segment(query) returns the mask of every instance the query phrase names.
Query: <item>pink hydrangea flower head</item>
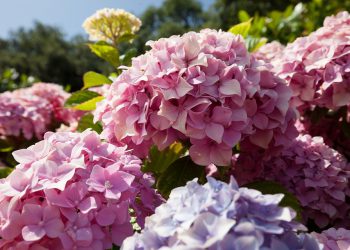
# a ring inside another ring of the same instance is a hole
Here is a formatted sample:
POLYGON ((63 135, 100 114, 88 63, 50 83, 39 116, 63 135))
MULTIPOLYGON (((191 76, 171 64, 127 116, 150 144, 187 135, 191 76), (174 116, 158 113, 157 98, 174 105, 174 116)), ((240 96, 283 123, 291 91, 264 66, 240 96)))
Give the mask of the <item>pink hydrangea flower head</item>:
POLYGON ((6 139, 10 137, 20 138, 22 136, 27 140, 35 138, 40 139, 43 137, 44 133, 56 127, 61 123, 68 124, 77 120, 81 113, 64 108, 64 102, 69 97, 69 93, 65 92, 61 86, 49 83, 37 83, 30 87, 16 90, 12 92, 5 92, 0 94, 0 137, 6 139))
POLYGON ((293 103, 301 112, 314 106, 324 107, 335 110, 342 106, 348 105, 350 97, 350 28, 350 16, 348 12, 341 12, 336 15, 326 18, 324 22, 324 26, 307 36, 296 39, 293 43, 287 45, 283 52, 270 62, 275 66, 274 69, 278 75, 286 80, 293 91, 293 103))
POLYGON ((256 58, 260 60, 265 60, 263 61, 269 62, 275 58, 278 57, 282 56, 283 50, 286 47, 277 41, 273 41, 273 42, 268 43, 260 47, 257 51, 253 53, 256 58))
POLYGON ((335 229, 336 228, 331 228, 327 230, 320 233, 312 233, 312 236, 318 240, 318 241, 324 245, 324 250, 346 250, 350 249, 350 231, 343 228, 335 229))
POLYGON ((118 145, 126 145, 141 157, 146 156, 150 145, 154 144, 161 150, 170 145, 175 141, 186 141, 190 147, 190 155, 197 164, 206 165, 213 163, 221 166, 230 164, 232 148, 244 139, 249 137, 253 144, 263 148, 279 143, 279 133, 285 133, 289 123, 288 113, 290 113, 289 102, 292 94, 283 81, 272 73, 270 68, 261 61, 257 60, 249 54, 241 37, 225 32, 206 29, 198 33, 192 32, 187 33, 182 36, 174 36, 149 42, 151 49, 143 55, 133 59, 131 67, 127 68, 123 72, 110 87, 103 101, 98 104, 95 114, 95 120, 101 120, 104 126, 103 137, 109 141, 118 145))
POLYGON ((82 133, 62 132, 46 133, 43 140, 28 148, 14 152, 14 157, 19 163, 16 168, 7 178, 0 181, 0 245, 2 249, 104 249, 111 248, 112 243, 120 245, 122 240, 133 233, 132 226, 130 222, 131 216, 135 216, 139 225, 143 226, 145 216, 152 214, 154 210, 163 200, 151 187, 153 183, 151 176, 142 173, 140 159, 128 153, 124 148, 115 146, 106 142, 101 142, 98 134, 87 129, 82 133))
POLYGON ((277 182, 281 184, 297 197, 303 209, 303 216, 305 220, 311 219, 321 228, 334 225, 345 225, 349 226, 349 219, 344 219, 350 211, 350 205, 345 201, 350 195, 350 166, 344 157, 336 151, 326 145, 321 137, 312 137, 309 135, 300 135, 293 143, 290 147, 285 149, 278 155, 266 159, 256 151, 252 152, 247 151, 241 153, 233 159, 233 173, 240 184, 244 184, 259 180, 269 180, 277 182))

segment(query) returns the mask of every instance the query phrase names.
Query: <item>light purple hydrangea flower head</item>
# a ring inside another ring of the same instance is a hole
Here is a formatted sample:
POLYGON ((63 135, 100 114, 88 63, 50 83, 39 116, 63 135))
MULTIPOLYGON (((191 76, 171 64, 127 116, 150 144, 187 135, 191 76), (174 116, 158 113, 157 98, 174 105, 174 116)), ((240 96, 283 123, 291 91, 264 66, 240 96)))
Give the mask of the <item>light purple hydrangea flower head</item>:
POLYGON ((293 104, 298 107, 300 111, 317 106, 324 107, 335 110, 342 106, 348 105, 350 97, 350 14, 347 12, 341 12, 334 16, 327 17, 324 22, 324 26, 307 36, 296 39, 293 43, 287 45, 282 54, 271 61, 280 77, 286 79, 293 92, 293 104))
POLYGON ((309 218, 314 221, 320 228, 333 225, 349 225, 350 220, 346 219, 350 211, 350 204, 347 203, 347 197, 350 197, 350 165, 342 155, 328 146, 324 143, 322 137, 312 137, 309 135, 300 135, 293 143, 290 147, 284 150, 278 155, 265 159, 256 152, 243 152, 233 159, 233 174, 241 185, 258 180, 269 180, 279 182, 298 198, 303 209, 302 212, 306 223, 309 218))
POLYGON ((104 127, 102 136, 111 142, 126 145, 133 149, 135 154, 142 156, 147 155, 150 144, 155 144, 161 150, 178 140, 185 141, 190 145, 189 153, 191 157, 197 164, 205 166, 211 163, 221 166, 229 165, 232 154, 232 148, 243 139, 248 138, 253 144, 266 149, 275 143, 280 144, 279 135, 287 133, 288 124, 293 124, 293 115, 290 111, 289 102, 292 94, 290 90, 280 78, 276 77, 266 65, 250 56, 246 48, 242 37, 225 32, 206 29, 198 33, 192 31, 181 36, 174 36, 147 43, 152 48, 145 54, 133 59, 131 67, 126 69, 111 86, 104 101, 99 104, 95 113, 95 120, 101 120, 104 127))
POLYGON ((237 184, 232 177, 229 184, 223 183, 208 176, 208 183, 202 186, 195 181, 188 182, 186 186, 177 188, 172 191, 167 202, 157 208, 155 214, 147 218, 145 226, 141 233, 137 233, 125 240, 122 246, 122 250, 173 249, 241 249, 247 250, 254 249, 319 249, 319 244, 308 235, 297 235, 296 230, 302 230, 303 226, 293 221, 296 213, 289 208, 278 207, 279 202, 283 199, 283 194, 271 195, 264 195, 256 190, 245 188, 238 188, 237 184))
POLYGON ((130 222, 131 216, 135 216, 139 225, 143 226, 144 218, 152 213, 162 200, 152 187, 153 179, 141 171, 141 161, 136 157, 127 153, 124 148, 120 148, 105 142, 101 142, 97 133, 87 130, 82 133, 59 132, 55 133, 46 133, 44 139, 26 149, 15 151, 13 155, 19 163, 16 168, 7 178, 0 181, 0 249, 86 249, 97 250, 111 248, 112 244, 120 245, 125 238, 134 232, 130 222))

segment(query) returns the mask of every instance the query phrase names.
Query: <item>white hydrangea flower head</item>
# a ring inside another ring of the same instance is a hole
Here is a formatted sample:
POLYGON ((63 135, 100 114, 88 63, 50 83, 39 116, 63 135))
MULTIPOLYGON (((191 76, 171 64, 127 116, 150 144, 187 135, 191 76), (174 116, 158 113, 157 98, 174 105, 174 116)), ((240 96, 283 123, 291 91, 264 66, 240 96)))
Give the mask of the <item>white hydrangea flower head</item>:
POLYGON ((103 41, 116 44, 119 38, 124 35, 129 34, 135 34, 139 30, 142 23, 141 20, 132 14, 122 9, 106 8, 99 10, 94 14, 86 19, 82 25, 85 30, 89 35, 89 39, 93 41, 103 41))

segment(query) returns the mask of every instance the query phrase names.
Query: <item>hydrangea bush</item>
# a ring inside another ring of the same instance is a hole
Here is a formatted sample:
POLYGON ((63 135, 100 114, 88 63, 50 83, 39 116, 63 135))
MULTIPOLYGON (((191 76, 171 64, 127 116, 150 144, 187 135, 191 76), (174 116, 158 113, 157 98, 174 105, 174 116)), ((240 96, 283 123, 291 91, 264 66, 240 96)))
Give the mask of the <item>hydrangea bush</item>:
POLYGON ((326 19, 322 28, 285 46, 275 41, 261 46, 267 39, 252 37, 249 33, 251 20, 234 26, 227 32, 208 29, 148 42, 150 50, 138 57, 131 48, 120 55, 121 42, 132 42, 142 22, 133 15, 122 10, 103 9, 86 20, 83 26, 94 43, 87 44, 93 53, 112 65, 116 71, 107 76, 90 71, 83 76, 83 89, 69 95, 58 85, 41 83, 28 88, 0 94, 0 176, 5 178, 0 179, 0 249, 14 250, 75 249, 125 249, 256 249, 267 250, 350 249, 349 231, 350 226, 350 146, 350 14, 344 11, 326 19), (13 153, 14 161, 9 154, 11 149, 5 142, 10 139, 20 142, 24 137, 28 141, 44 137, 42 141, 13 153), (14 169, 7 164, 18 161, 14 169), (58 128, 56 132, 44 132, 58 128))
POLYGON ((130 222, 131 216, 135 217, 138 224, 143 226, 144 220, 162 200, 155 190, 151 188, 153 181, 149 175, 141 172, 141 161, 136 157, 127 153, 124 148, 119 148, 108 143, 101 142, 97 133, 88 130, 82 133, 59 132, 55 133, 46 133, 44 139, 27 149, 22 149, 14 152, 14 157, 19 163, 16 168, 6 179, 2 179, 0 183, 0 213, 1 217, 0 232, 0 249, 106 249, 112 247, 112 243, 120 245, 124 238, 133 234, 133 228, 130 222))

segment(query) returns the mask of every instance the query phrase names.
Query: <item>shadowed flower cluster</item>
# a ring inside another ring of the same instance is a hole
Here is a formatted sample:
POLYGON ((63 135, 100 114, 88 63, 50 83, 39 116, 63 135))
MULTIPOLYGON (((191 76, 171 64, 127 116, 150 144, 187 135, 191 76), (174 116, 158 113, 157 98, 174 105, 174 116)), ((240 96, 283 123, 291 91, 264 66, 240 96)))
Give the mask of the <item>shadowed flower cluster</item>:
POLYGON ((293 129, 294 114, 288 106, 292 93, 282 80, 273 75, 268 66, 250 56, 241 37, 230 33, 206 29, 198 33, 192 32, 148 43, 152 49, 145 54, 133 59, 131 67, 124 71, 111 86, 105 100, 98 104, 94 120, 101 120, 104 126, 102 136, 111 142, 125 144, 134 149, 134 153, 142 157, 146 155, 151 144, 155 144, 161 150, 178 140, 185 141, 190 147, 189 152, 192 159, 199 165, 207 165, 211 163, 221 166, 229 165, 233 147, 242 140, 247 138, 253 144, 265 149, 271 146, 280 145, 286 143, 279 138, 293 129))
POLYGON ((0 181, 0 249, 88 249, 95 250, 111 248, 113 243, 119 246, 125 238, 133 233, 132 226, 130 222, 131 216, 135 216, 139 225, 143 226, 144 218, 152 213, 154 209, 162 201, 160 196, 151 187, 153 181, 151 177, 141 172, 140 167, 141 162, 137 157, 126 154, 124 148, 119 148, 107 143, 101 142, 97 133, 88 130, 82 133, 59 132, 55 133, 47 132, 43 140, 26 149, 15 151, 14 156, 19 163, 16 168, 7 178, 0 181))
MULTIPOLYGON (((313 122, 308 119, 303 117, 297 121, 296 126, 299 132, 303 134, 309 134, 313 136, 321 136, 326 144, 330 147, 336 150, 340 153, 344 155, 350 161, 350 137, 347 131, 346 125, 350 129, 350 119, 345 120, 344 117, 330 117, 324 116, 326 117, 321 117, 316 121, 313 122)), ((350 111, 348 111, 347 114, 350 115, 350 111)))
POLYGON ((350 249, 350 231, 343 228, 335 229, 336 228, 331 228, 319 234, 317 233, 312 233, 312 236, 318 240, 318 241, 324 245, 324 250, 346 250, 350 249))
POLYGON ((272 195, 264 195, 256 190, 238 187, 233 177, 229 184, 223 183, 208 176, 208 183, 203 186, 198 184, 195 180, 188 182, 186 186, 177 188, 172 191, 167 202, 157 208, 155 214, 147 218, 145 227, 141 233, 137 233, 125 240, 122 246, 122 250, 173 249, 242 249, 246 250, 261 249, 302 249, 306 250, 319 249, 319 245, 313 238, 306 234, 297 235, 296 230, 303 230, 303 226, 293 221, 295 212, 289 208, 284 208, 277 206, 284 196, 282 194, 272 195))
POLYGON ((98 10, 95 14, 86 19, 84 23, 83 22, 83 27, 89 35, 89 39, 95 41, 101 41, 110 42, 114 44, 118 43, 118 39, 124 35, 130 35, 134 34, 139 30, 141 25, 141 21, 137 17, 132 14, 121 9, 112 9, 106 8, 104 9, 98 10))
POLYGON ((350 197, 350 166, 344 157, 336 151, 325 145, 321 137, 312 137, 309 135, 300 135, 290 147, 282 151, 280 155, 265 160, 256 152, 242 152, 238 157, 233 159, 233 172, 239 183, 244 184, 258 180, 269 180, 279 182, 298 198, 303 208, 303 214, 305 221, 312 219, 320 228, 330 225, 345 225, 349 226, 349 219, 345 219, 348 215, 350 211, 350 205, 346 201, 346 197, 350 197))
POLYGON ((23 137, 28 140, 34 138, 41 139, 45 132, 59 126, 60 123, 69 124, 77 120, 81 113, 64 108, 64 102, 69 97, 69 93, 65 92, 61 86, 55 84, 45 83, 35 83, 32 87, 20 89, 10 92, 5 92, 0 95, 0 137, 5 139, 8 137, 23 137))
POLYGON ((335 16, 327 17, 324 22, 324 26, 320 28, 306 37, 302 37, 297 39, 286 47, 280 57, 278 57, 271 61, 275 67, 274 69, 280 77, 286 79, 294 94, 293 99, 293 103, 302 111, 307 108, 315 106, 324 107, 335 110, 342 106, 348 105, 350 97, 350 31, 349 27, 350 21, 350 14, 346 12, 340 12, 335 16))

